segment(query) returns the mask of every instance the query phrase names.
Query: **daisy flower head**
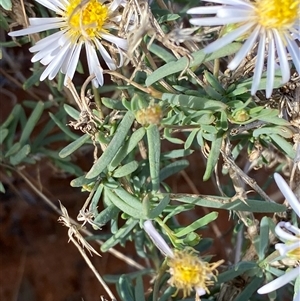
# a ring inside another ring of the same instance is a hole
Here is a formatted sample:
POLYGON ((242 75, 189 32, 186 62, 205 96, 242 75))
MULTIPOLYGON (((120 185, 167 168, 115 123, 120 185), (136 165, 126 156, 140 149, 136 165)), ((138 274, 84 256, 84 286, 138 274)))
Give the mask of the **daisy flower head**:
MULTIPOLYGON (((300 229, 289 222, 279 222, 275 228, 275 232, 282 242, 275 245, 275 249, 280 253, 280 255, 294 260, 296 261, 300 261, 300 229)), ((276 290, 281 287, 292 281, 298 277, 300 282, 300 267, 299 265, 289 270, 283 275, 274 280, 260 288, 258 291, 259 294, 265 294, 270 292, 276 290)), ((300 216, 300 202, 285 181, 279 174, 275 173, 274 176, 277 185, 288 202, 299 218, 300 216)), ((295 288, 294 301, 300 301, 300 288, 295 288)))
POLYGON ((202 0, 206 2, 220 3, 220 5, 191 8, 187 13, 195 15, 210 15, 215 14, 214 17, 191 18, 190 23, 197 26, 234 25, 234 29, 204 48, 204 53, 212 53, 238 39, 246 39, 241 48, 237 53, 233 60, 229 63, 228 68, 232 70, 236 69, 249 52, 254 48, 257 42, 257 53, 251 90, 252 96, 258 90, 262 74, 264 67, 265 57, 267 57, 267 62, 266 71, 267 75, 266 88, 266 97, 270 98, 274 86, 275 70, 279 66, 283 84, 289 81, 290 75, 289 56, 291 58, 298 73, 300 72, 300 51, 297 40, 300 40, 300 0, 258 0, 254 1, 240 0, 202 0))
POLYGON ((127 47, 127 41, 112 34, 110 29, 117 29, 116 23, 122 19, 118 9, 123 5, 123 0, 113 0, 109 2, 102 0, 35 0, 39 3, 56 13, 56 17, 44 18, 29 18, 30 27, 9 33, 13 37, 42 32, 48 30, 57 29, 58 31, 40 40, 32 47, 28 50, 36 54, 32 57, 32 62, 40 61, 46 67, 40 78, 41 81, 48 77, 51 81, 60 70, 65 76, 65 86, 68 78, 72 79, 74 75, 78 62, 80 53, 83 45, 85 48, 89 73, 95 75, 93 81, 94 87, 102 86, 104 82, 103 75, 103 70, 100 64, 97 52, 98 51, 110 70, 114 70, 118 67, 116 63, 103 45, 102 41, 115 45, 117 51, 120 55, 120 61, 123 62, 121 49, 126 51, 127 47))
POLYGON ((216 268, 223 263, 223 260, 213 263, 209 263, 201 259, 193 248, 186 248, 182 250, 172 250, 163 238, 157 231, 150 220, 144 222, 144 229, 158 249, 168 258, 167 263, 169 267, 170 278, 168 281, 169 284, 177 289, 176 294, 179 290, 183 291, 184 298, 189 295, 190 295, 194 289, 199 297, 209 292, 208 286, 215 284, 213 280, 216 276, 217 272, 216 268))

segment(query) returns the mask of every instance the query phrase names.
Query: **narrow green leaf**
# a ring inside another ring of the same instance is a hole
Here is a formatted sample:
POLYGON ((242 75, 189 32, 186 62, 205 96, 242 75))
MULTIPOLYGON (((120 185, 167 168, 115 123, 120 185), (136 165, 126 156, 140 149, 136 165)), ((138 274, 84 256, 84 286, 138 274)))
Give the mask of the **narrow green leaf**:
POLYGON ((121 100, 108 98, 106 97, 102 97, 101 100, 104 106, 106 106, 108 108, 115 110, 124 110, 125 108, 121 100))
POLYGON ((129 111, 124 115, 124 116, 117 129, 114 136, 102 155, 95 163, 86 176, 88 178, 93 178, 100 174, 111 162, 111 161, 114 157, 120 148, 126 138, 126 136, 135 118, 133 113, 129 111))
POLYGON ((155 191, 154 192, 159 190, 160 183, 159 174, 160 164, 160 160, 161 144, 159 130, 157 126, 156 125, 152 125, 147 128, 148 150, 148 156, 149 162, 150 174, 152 185, 152 191, 155 191))
POLYGON ((293 145, 287 141, 287 140, 276 134, 270 134, 269 137, 275 142, 273 143, 292 159, 294 159, 296 155, 296 151, 293 149, 293 145))
POLYGON ((191 62, 187 57, 183 57, 178 60, 179 61, 167 63, 153 72, 146 80, 146 85, 149 86, 163 78, 167 76, 181 71, 185 69, 189 64, 189 67, 194 67, 200 65, 204 62, 210 61, 218 58, 230 55, 236 52, 241 48, 241 44, 237 43, 233 43, 228 45, 213 53, 208 55, 203 52, 203 50, 198 51, 193 53, 192 56, 193 60, 191 62))
POLYGON ((122 161, 124 159, 125 159, 128 154, 138 145, 139 141, 141 141, 144 136, 146 131, 145 130, 144 128, 140 128, 134 132, 133 133, 121 148, 120 148, 108 167, 109 171, 111 171, 115 169, 122 161))
POLYGON ((73 107, 67 104, 64 104, 64 109, 68 115, 74 119, 74 120, 78 120, 80 116, 80 112, 73 107))
POLYGON ((9 132, 9 130, 5 128, 1 129, 0 130, 0 143, 1 145, 7 136, 9 132))
POLYGON ((218 137, 216 140, 212 141, 211 145, 211 149, 208 157, 207 162, 205 173, 203 177, 203 181, 205 181, 209 179, 211 175, 211 174, 215 167, 218 161, 221 148, 223 139, 223 137, 218 137))
POLYGON ((111 220, 116 218, 118 214, 120 211, 120 209, 113 204, 110 205, 102 211, 95 217, 94 222, 100 225, 104 225, 111 220))
POLYGON ((176 159, 182 157, 186 157, 193 153, 194 151, 195 150, 187 149, 188 150, 180 149, 176 149, 178 150, 174 150, 167 152, 165 152, 161 154, 161 160, 174 159, 176 159))
POLYGON ((153 43, 152 43, 149 48, 149 51, 154 54, 161 59, 167 63, 171 62, 176 61, 176 57, 169 52, 164 48, 160 46, 153 43))
POLYGON ((86 142, 90 139, 90 136, 88 134, 84 134, 84 135, 80 137, 65 147, 59 152, 59 156, 62 158, 64 158, 68 156, 74 152, 79 148, 86 142))
POLYGON ((6 151, 5 156, 6 158, 16 153, 21 149, 21 145, 20 142, 16 142, 13 146, 9 148, 7 152, 6 151))
MULTIPOLYGON (((105 193, 112 203, 122 211, 128 215, 138 219, 141 218, 141 219, 146 218, 143 216, 142 207, 138 208, 135 208, 129 205, 120 198, 108 188, 105 187, 105 193)), ((141 202, 140 205, 141 206, 142 206, 141 202)))
POLYGON ((50 112, 49 115, 51 118, 56 124, 63 132, 74 140, 79 139, 77 138, 81 137, 71 131, 67 126, 60 121, 58 117, 50 112))
POLYGON ((10 114, 13 117, 12 120, 8 120, 8 119, 3 123, 9 123, 9 127, 7 127, 9 131, 8 135, 6 139, 6 144, 8 148, 11 148, 15 142, 16 133, 16 129, 18 125, 22 115, 26 115, 25 114, 24 110, 20 104, 17 104, 17 105, 13 107, 13 109, 10 114))
POLYGON ((176 237, 182 237, 198 229, 203 227, 209 223, 217 219, 218 215, 218 213, 216 212, 212 212, 197 220, 182 230, 176 233, 176 237))
POLYGON ((11 165, 17 165, 22 162, 25 157, 29 154, 31 149, 30 150, 30 145, 26 144, 15 154, 9 157, 11 165))
POLYGON ((216 77, 209 72, 208 71, 204 71, 204 74, 207 81, 218 93, 223 94, 225 93, 225 91, 223 87, 220 83, 216 77))
POLYGON ((136 284, 134 289, 135 301, 145 301, 145 296, 143 282, 142 277, 139 275, 136 279, 136 284))
POLYGON ((220 101, 212 100, 205 98, 190 95, 180 94, 175 95, 177 94, 164 93, 162 96, 162 100, 168 101, 171 104, 176 106, 185 107, 196 110, 204 110, 221 111, 225 110, 228 106, 220 101))
POLYGON ((113 176, 113 177, 118 178, 124 177, 132 173, 137 169, 139 165, 137 161, 132 161, 122 166, 121 166, 114 171, 113 176))
POLYGON ((179 172, 189 166, 189 162, 186 160, 181 160, 173 162, 161 169, 160 174, 159 176, 161 181, 162 181, 174 174, 175 174, 179 172))
POLYGON ((90 185, 88 184, 94 183, 92 182, 96 180, 94 179, 87 179, 86 180, 85 175, 81 175, 83 176, 80 176, 74 179, 70 182, 70 185, 73 187, 81 187, 85 185, 90 185))
POLYGON ((121 275, 117 284, 117 289, 122 301, 135 301, 134 296, 133 289, 131 284, 129 280, 126 275, 121 275))
POLYGON ((24 143, 28 141, 29 137, 31 134, 36 125, 42 114, 44 109, 44 105, 43 102, 40 101, 36 103, 36 106, 30 116, 22 132, 19 142, 23 145, 24 145, 24 143))
POLYGON ((26 90, 30 89, 33 86, 40 82, 40 78, 44 70, 44 68, 42 68, 34 72, 28 79, 27 78, 23 85, 23 89, 26 90))
POLYGON ((95 217, 98 213, 98 210, 97 210, 100 199, 101 196, 104 188, 104 185, 102 183, 98 184, 98 182, 94 185, 99 185, 96 190, 96 191, 93 196, 89 207, 90 211, 94 214, 95 217))
POLYGON ((257 268, 257 264, 253 262, 248 262, 244 261, 246 262, 241 262, 224 272, 218 275, 217 280, 218 278, 218 284, 221 284, 227 282, 240 275, 253 269, 257 268))
POLYGON ((189 149, 191 146, 196 136, 199 131, 199 129, 194 129, 189 135, 184 145, 184 149, 189 149))
POLYGON ((176 200, 180 202, 206 207, 223 209, 227 210, 244 211, 254 212, 267 213, 282 212, 286 211, 286 206, 280 204, 248 199, 246 204, 240 200, 237 200, 233 202, 229 202, 230 198, 211 196, 200 195, 200 196, 195 195, 175 194, 171 194, 170 197, 172 200, 176 200))
POLYGON ((261 135, 267 135, 274 134, 279 135, 285 138, 292 138, 294 133, 293 132, 292 130, 286 127, 280 126, 271 126, 269 127, 265 126, 255 129, 253 132, 253 137, 257 137, 261 135))
POLYGON ((159 203, 158 205, 147 214, 148 219, 153 219, 159 216, 163 211, 169 203, 170 201, 170 199, 168 195, 166 195, 159 203))
POLYGON ((115 234, 110 237, 101 247, 101 251, 104 252, 105 252, 111 248, 112 247, 120 243, 127 235, 131 233, 132 229, 138 224, 139 220, 134 220, 133 218, 129 218, 126 222, 121 228, 117 230, 115 234))
MULTIPOLYGON (((6 31, 10 30, 9 29, 9 26, 7 21, 5 17, 4 18, 4 14, 1 13, 0 16, 0 28, 2 28, 6 31)), ((11 1, 9 0, 0 0, 0 4, 3 8, 7 10, 11 10, 11 1), (3 7, 5 6, 9 8, 7 8, 3 7), (4 4, 5 3, 7 4, 4 4)), ((1 48, 0 51, 1 53, 1 48)))
POLYGON ((261 260, 265 257, 265 253, 267 248, 269 244, 269 224, 268 217, 263 217, 260 223, 260 228, 259 241, 258 252, 259 260, 261 260))
POLYGON ((143 207, 141 201, 133 195, 128 192, 120 186, 119 186, 113 190, 119 198, 123 200, 126 203, 133 208, 137 210, 142 210, 143 207))

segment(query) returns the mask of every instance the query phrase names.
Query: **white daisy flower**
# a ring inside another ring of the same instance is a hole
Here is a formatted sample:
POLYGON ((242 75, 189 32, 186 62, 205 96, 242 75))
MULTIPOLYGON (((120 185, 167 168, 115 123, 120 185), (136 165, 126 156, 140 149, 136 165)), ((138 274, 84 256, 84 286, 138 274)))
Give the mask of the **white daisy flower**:
POLYGON ((113 70, 117 68, 116 64, 109 53, 102 44, 100 40, 104 40, 115 45, 120 55, 120 61, 123 62, 121 49, 127 50, 127 41, 110 33, 110 30, 118 28, 115 24, 121 20, 121 16, 118 12, 120 5, 123 5, 123 0, 114 0, 108 3, 107 1, 101 0, 35 0, 39 3, 56 13, 57 17, 45 18, 29 18, 30 27, 9 33, 10 36, 19 36, 36 33, 53 29, 58 29, 58 31, 42 39, 29 49, 31 52, 36 53, 32 58, 32 62, 40 61, 42 64, 47 66, 40 78, 41 81, 48 77, 51 81, 59 71, 66 74, 65 85, 68 78, 72 79, 74 75, 78 62, 82 46, 84 45, 86 52, 88 67, 90 73, 95 75, 93 82, 94 86, 103 85, 103 70, 100 64, 97 52, 98 50, 109 69, 113 70))
MULTIPOLYGON (((283 243, 277 243, 274 248, 283 256, 296 260, 300 261, 300 229, 289 222, 280 222, 275 226, 275 231, 277 235, 283 243)), ((258 294, 265 294, 275 290, 285 285, 300 276, 300 266, 297 266, 276 279, 265 285, 258 290, 258 294)), ((288 202, 298 216, 300 218, 300 203, 288 185, 285 181, 279 174, 275 173, 274 176, 277 185, 288 202)), ((295 288, 294 301, 300 301, 300 290, 295 288)))
POLYGON ((189 296, 194 289, 197 295, 201 296, 209 293, 208 286, 212 286, 214 282, 210 279, 214 278, 217 273, 216 268, 223 263, 223 259, 214 263, 209 263, 201 259, 196 251, 191 248, 186 248, 182 250, 172 250, 163 238, 157 231, 150 220, 144 221, 144 229, 158 249, 168 258, 167 263, 169 267, 169 272, 171 276, 168 282, 171 286, 176 288, 177 292, 182 289, 184 297, 189 296))
POLYGON ((220 3, 221 5, 192 8, 186 12, 190 14, 210 15, 215 14, 215 17, 208 17, 192 18, 189 23, 199 26, 209 26, 235 24, 233 30, 204 48, 204 53, 211 53, 219 49, 240 38, 247 38, 243 45, 229 65, 228 68, 232 70, 236 69, 249 52, 255 45, 258 41, 256 63, 254 73, 251 94, 255 94, 258 89, 263 70, 265 57, 267 57, 267 72, 266 95, 267 99, 271 96, 274 85, 275 69, 278 68, 277 60, 281 71, 282 85, 290 80, 290 67, 288 61, 288 55, 290 55, 297 71, 300 73, 300 50, 296 40, 300 39, 300 17, 299 0, 259 0, 255 1, 237 0, 202 0, 207 2, 220 3))

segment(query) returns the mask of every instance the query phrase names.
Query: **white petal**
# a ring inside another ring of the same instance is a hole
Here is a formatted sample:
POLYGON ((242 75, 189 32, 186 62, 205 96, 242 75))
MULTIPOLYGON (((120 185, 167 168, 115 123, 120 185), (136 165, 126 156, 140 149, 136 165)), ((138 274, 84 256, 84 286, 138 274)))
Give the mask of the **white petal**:
POLYGON ((246 32, 252 27, 253 27, 254 23, 248 23, 238 28, 227 34, 223 37, 217 40, 210 44, 202 50, 206 53, 210 53, 220 49, 225 46, 227 45, 241 36, 246 32))
POLYGON ((258 88, 261 78, 264 62, 265 55, 264 55, 266 43, 266 34, 264 30, 261 33, 259 42, 258 47, 256 61, 254 72, 252 85, 251 90, 251 95, 254 95, 256 92, 258 88))
POLYGON ((44 0, 36 0, 37 2, 50 9, 51 10, 55 11, 56 13, 61 14, 63 11, 60 9, 59 8, 56 2, 52 1, 44 0))
POLYGON ((281 37, 278 31, 277 30, 273 30, 274 38, 275 38, 276 48, 280 64, 280 67, 282 75, 282 82, 283 84, 289 81, 290 77, 290 68, 288 62, 287 56, 286 49, 284 45, 284 42, 281 37))
POLYGON ((234 5, 241 6, 246 6, 251 8, 254 9, 253 5, 250 5, 252 4, 243 0, 202 0, 205 2, 219 3, 229 5, 236 6, 234 5))
POLYGON ((95 43, 99 51, 105 62, 111 71, 116 69, 116 66, 110 55, 98 39, 94 39, 95 43))
POLYGON ((44 65, 48 65, 55 57, 60 51, 60 47, 55 48, 52 52, 47 53, 40 61, 40 63, 44 65))
POLYGON ((85 43, 87 53, 87 57, 88 65, 90 72, 90 74, 94 74, 96 77, 97 78, 93 80, 95 87, 98 87, 98 83, 102 86, 104 82, 103 74, 103 70, 100 64, 95 50, 93 46, 88 43, 85 43))
POLYGON ((300 229, 294 226, 289 222, 286 222, 285 224, 285 228, 291 232, 298 236, 299 240, 300 238, 300 229))
POLYGON ((19 36, 31 34, 40 32, 52 29, 59 28, 63 27, 65 24, 65 22, 57 22, 59 23, 51 24, 46 24, 34 26, 31 26, 25 29, 20 30, 12 32, 9 33, 10 36, 19 36))
POLYGON ((109 9, 109 10, 113 12, 114 11, 118 8, 123 1, 124 0, 115 0, 110 4, 109 9))
POLYGON ((285 285, 296 278, 300 273, 300 266, 297 267, 289 271, 283 275, 274 280, 260 288, 257 292, 260 294, 266 294, 270 292, 274 291, 281 287, 285 285))
POLYGON ((194 25, 202 26, 206 26, 225 25, 234 23, 238 23, 243 22, 248 20, 246 19, 245 21, 245 16, 240 17, 240 16, 236 17, 220 18, 216 17, 198 18, 194 18, 190 19, 190 23, 194 25))
POLYGON ((223 7, 225 8, 221 8, 217 13, 217 17, 222 18, 237 17, 235 16, 243 17, 241 16, 248 17, 250 14, 251 16, 252 11, 250 11, 247 9, 238 8, 232 7, 223 7))
POLYGON ((287 232, 282 229, 285 228, 288 230, 290 230, 286 226, 287 223, 285 222, 280 222, 276 225, 275 230, 275 232, 280 239, 281 241, 285 242, 292 241, 296 241, 300 239, 290 233, 287 232))
POLYGON ((189 9, 186 13, 189 14, 215 14, 217 13, 219 9, 223 8, 223 6, 207 6, 203 7, 197 7, 189 9))
POLYGON ((66 68, 65 67, 65 71, 63 67, 65 66, 62 66, 62 71, 66 74, 65 81, 66 81, 68 77, 71 79, 72 79, 76 70, 77 65, 78 63, 81 50, 81 49, 83 42, 81 42, 75 46, 75 49, 70 59, 66 68))
POLYGON ((65 22, 65 19, 60 17, 51 17, 47 18, 43 17, 45 18, 30 18, 29 21, 31 26, 38 26, 46 24, 51 24, 56 23, 65 22))
POLYGON ((292 244, 277 243, 275 246, 275 249, 278 250, 281 256, 287 256, 289 252, 294 250, 298 248, 300 248, 300 240, 299 240, 292 244))
POLYGON ((64 47, 60 49, 60 51, 56 54, 54 59, 51 62, 44 71, 41 76, 40 79, 42 82, 47 76, 51 80, 56 76, 64 61, 70 49, 70 43, 65 45, 64 46, 64 47))
POLYGON ((153 242, 160 251, 166 256, 171 258, 174 257, 174 253, 163 238, 157 231, 150 220, 148 220, 144 222, 144 229, 147 233, 153 242))
POLYGON ((287 46, 288 50, 292 57, 293 63, 294 64, 297 71, 300 75, 300 49, 296 42, 296 41, 288 39, 290 38, 288 37, 286 38, 287 44, 287 46))
POLYGON ((59 31, 46 37, 38 41, 35 45, 30 48, 29 49, 30 52, 37 52, 41 50, 50 46, 51 45, 53 45, 53 42, 60 38, 64 33, 63 31, 59 31))
POLYGON ((295 195, 290 188, 284 179, 283 179, 281 175, 277 173, 275 173, 274 176, 276 183, 282 193, 288 202, 289 204, 298 216, 299 218, 300 216, 300 203, 297 199, 295 195))
POLYGON ((234 58, 230 63, 228 66, 229 69, 232 70, 236 69, 241 62, 246 56, 253 46, 256 40, 260 30, 260 26, 256 26, 255 30, 253 31, 241 48, 237 53, 234 58))
POLYGON ((116 45, 120 48, 124 50, 127 50, 128 48, 128 44, 127 40, 120 38, 108 33, 101 33, 101 37, 106 40, 116 45))
POLYGON ((270 98, 273 90, 274 83, 275 65, 275 45, 273 37, 268 37, 269 39, 269 47, 267 63, 267 75, 266 94, 266 98, 270 98))

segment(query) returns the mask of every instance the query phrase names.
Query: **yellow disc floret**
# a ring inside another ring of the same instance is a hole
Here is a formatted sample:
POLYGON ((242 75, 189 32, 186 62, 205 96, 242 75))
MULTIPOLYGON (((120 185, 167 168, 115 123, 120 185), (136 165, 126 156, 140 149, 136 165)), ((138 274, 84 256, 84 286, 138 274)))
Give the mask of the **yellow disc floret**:
POLYGON ((258 17, 258 23, 267 29, 274 29, 283 30, 291 26, 299 17, 299 6, 300 0, 257 0, 255 4, 256 8, 256 12, 258 17))
POLYGON ((296 248, 292 250, 287 253, 287 256, 293 259, 300 261, 300 240, 299 243, 299 247, 296 248))
POLYGON ((66 9, 65 16, 68 21, 68 27, 69 29, 68 34, 75 39, 82 37, 86 39, 92 39, 98 36, 98 32, 103 31, 103 26, 108 16, 108 9, 106 5, 102 4, 96 0, 85 1, 77 0, 71 0, 68 5, 66 9))
POLYGON ((183 290, 184 297, 188 296, 195 289, 199 288, 204 289, 208 294, 209 292, 207 287, 215 283, 210 279, 218 272, 214 269, 224 262, 222 260, 215 263, 209 263, 202 260, 198 255, 195 250, 188 248, 181 251, 179 250, 175 250, 174 257, 168 259, 169 271, 171 277, 168 281, 170 285, 175 287, 179 290, 183 290))

